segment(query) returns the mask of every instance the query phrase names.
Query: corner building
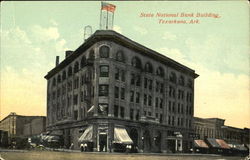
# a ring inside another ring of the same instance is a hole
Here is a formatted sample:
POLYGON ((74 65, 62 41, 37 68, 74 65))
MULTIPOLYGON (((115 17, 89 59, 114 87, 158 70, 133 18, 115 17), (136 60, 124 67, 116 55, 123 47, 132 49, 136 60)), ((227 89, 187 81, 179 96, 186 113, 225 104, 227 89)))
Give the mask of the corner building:
POLYGON ((139 44, 114 31, 108 30, 98 30, 90 37, 78 48, 74 51, 66 51, 66 57, 60 64, 57 58, 56 66, 45 77, 47 80, 47 130, 50 131, 60 133, 63 138, 65 147, 69 147, 71 143, 74 143, 75 148, 79 148, 79 138, 91 142, 91 146, 94 151, 108 151, 115 148, 115 143, 124 144, 132 140, 133 141, 132 148, 138 148, 138 152, 187 152, 192 146, 192 139, 190 138, 193 133, 194 89, 194 79, 198 77, 195 71, 173 60, 139 44), (83 138, 83 134, 91 135, 89 139, 83 138))

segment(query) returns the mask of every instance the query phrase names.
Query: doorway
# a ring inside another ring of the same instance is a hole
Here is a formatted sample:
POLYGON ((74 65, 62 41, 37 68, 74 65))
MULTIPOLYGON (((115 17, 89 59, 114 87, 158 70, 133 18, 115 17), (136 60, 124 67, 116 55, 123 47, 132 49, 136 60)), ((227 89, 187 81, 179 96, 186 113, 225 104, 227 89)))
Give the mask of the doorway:
POLYGON ((102 152, 107 152, 107 134, 99 134, 99 151, 102 152))

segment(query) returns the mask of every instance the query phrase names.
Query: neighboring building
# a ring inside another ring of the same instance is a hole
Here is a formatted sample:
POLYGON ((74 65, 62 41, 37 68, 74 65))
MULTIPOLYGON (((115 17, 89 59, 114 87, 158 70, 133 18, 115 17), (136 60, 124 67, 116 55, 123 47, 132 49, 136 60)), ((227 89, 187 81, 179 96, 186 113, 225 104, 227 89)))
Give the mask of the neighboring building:
MULTIPOLYGON (((20 137, 24 137, 24 130, 25 126, 27 123, 31 123, 33 120, 43 118, 41 119, 45 119, 45 117, 43 116, 29 116, 17 115, 16 113, 12 112, 0 122, 0 130, 7 131, 8 135, 8 144, 16 138, 20 137)), ((36 126, 36 128, 40 128, 42 126, 44 127, 42 130, 45 131, 45 125, 40 123, 37 125, 41 125, 41 126, 36 126)), ((36 132, 38 131, 37 129, 36 132)))
POLYGON ((31 122, 24 125, 23 134, 25 137, 29 137, 33 136, 38 135, 46 131, 46 117, 40 116, 42 117, 38 117, 32 120, 31 121, 31 122))
POLYGON ((57 57, 56 66, 45 77, 47 80, 47 130, 54 132, 62 132, 65 147, 69 147, 72 142, 77 149, 79 146, 79 136, 82 140, 92 142, 93 151, 100 151, 105 147, 107 152, 112 143, 131 143, 131 138, 133 142, 133 147, 138 147, 139 151, 148 152, 168 152, 166 151, 179 152, 188 151, 192 146, 192 140, 189 136, 193 134, 194 90, 194 79, 198 76, 195 71, 175 61, 137 43, 114 31, 108 30, 99 30, 86 40, 79 48, 74 51, 66 51, 66 57, 59 65, 59 57, 57 57), (84 138, 85 135, 90 135, 88 139, 84 138))
POLYGON ((195 132, 197 136, 196 138, 199 139, 213 138, 218 139, 222 139, 226 141, 227 143, 232 144, 250 144, 249 138, 250 136, 250 130, 247 128, 242 129, 224 125, 225 120, 224 119, 216 118, 202 118, 194 117, 194 126, 195 132))

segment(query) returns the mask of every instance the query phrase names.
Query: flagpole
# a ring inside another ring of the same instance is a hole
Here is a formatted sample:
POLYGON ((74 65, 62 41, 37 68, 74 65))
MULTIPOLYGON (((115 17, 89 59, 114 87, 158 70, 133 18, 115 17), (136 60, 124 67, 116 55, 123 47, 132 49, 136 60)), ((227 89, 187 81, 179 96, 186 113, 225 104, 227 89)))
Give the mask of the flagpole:
POLYGON ((106 31, 108 28, 108 10, 105 12, 107 12, 107 16, 106 25, 106 31))
POLYGON ((102 28, 101 29, 102 21, 101 23, 102 19, 102 3, 101 1, 101 5, 100 16, 100 25, 99 23, 100 27, 99 29, 101 30, 102 28))

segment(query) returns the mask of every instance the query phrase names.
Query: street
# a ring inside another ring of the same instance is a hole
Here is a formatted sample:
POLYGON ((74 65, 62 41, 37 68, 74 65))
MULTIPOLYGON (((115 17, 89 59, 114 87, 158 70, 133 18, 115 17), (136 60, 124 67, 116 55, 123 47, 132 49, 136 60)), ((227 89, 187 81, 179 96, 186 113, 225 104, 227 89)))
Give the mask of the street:
POLYGON ((185 160, 237 160, 244 160, 244 158, 242 157, 227 157, 215 155, 193 155, 189 154, 184 155, 178 154, 180 155, 168 154, 170 155, 156 154, 133 154, 115 153, 111 153, 113 154, 103 152, 103 153, 97 152, 99 153, 88 152, 90 153, 72 152, 65 152, 45 151, 25 151, 21 152, 0 152, 0 158, 1 160, 1 156, 4 160, 75 160, 79 159, 90 160, 118 160, 116 159, 123 160, 185 160))

